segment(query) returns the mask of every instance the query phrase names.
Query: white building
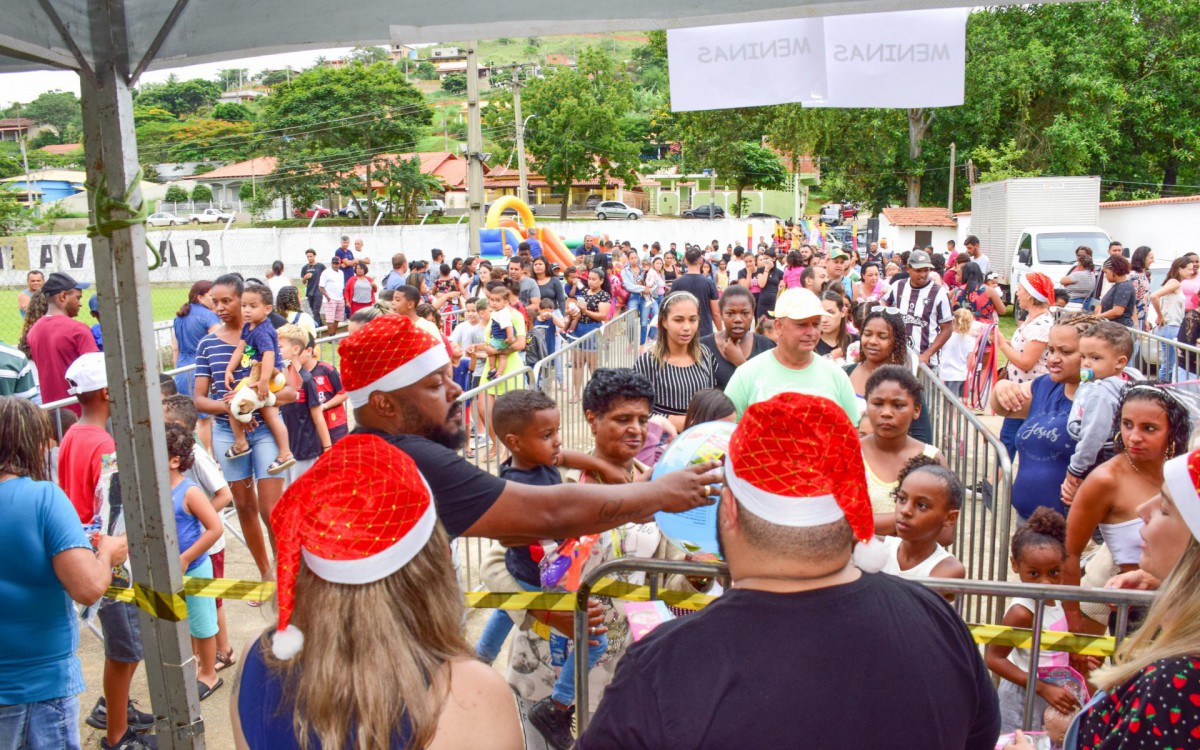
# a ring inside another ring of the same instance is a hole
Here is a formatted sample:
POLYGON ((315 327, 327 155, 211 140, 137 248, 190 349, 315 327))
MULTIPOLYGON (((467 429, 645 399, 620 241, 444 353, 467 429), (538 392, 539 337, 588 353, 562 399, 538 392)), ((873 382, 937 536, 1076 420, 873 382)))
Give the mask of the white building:
POLYGON ((896 253, 907 251, 917 247, 933 246, 936 251, 944 253, 948 240, 957 240, 957 221, 948 215, 945 208, 935 207, 890 207, 883 210, 879 219, 879 239, 887 239, 887 247, 896 253))

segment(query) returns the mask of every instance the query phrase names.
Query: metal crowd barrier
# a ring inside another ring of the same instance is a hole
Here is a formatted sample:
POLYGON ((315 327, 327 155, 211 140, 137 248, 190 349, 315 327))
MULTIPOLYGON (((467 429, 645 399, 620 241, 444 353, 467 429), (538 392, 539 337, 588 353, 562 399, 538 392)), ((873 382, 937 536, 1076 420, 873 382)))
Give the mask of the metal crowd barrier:
MULTIPOLYGON (((1033 599, 1035 606, 1029 664, 1039 664, 1046 601, 1096 602, 1116 607, 1115 639, 1118 644, 1126 637, 1131 607, 1148 607, 1156 597, 1156 592, 972 580, 925 578, 916 581, 940 593, 956 595, 955 608, 969 624, 973 619, 964 613, 963 602, 969 599, 992 599, 1002 605, 1006 598, 1015 597, 1033 599)), ((652 600, 658 598, 659 577, 674 574, 701 577, 728 577, 728 568, 725 564, 680 562, 653 559, 623 558, 599 565, 585 576, 576 595, 574 614, 574 644, 586 643, 588 636, 587 604, 593 587, 600 581, 617 573, 646 572, 652 600)), ((585 731, 590 718, 588 680, 587 648, 574 648, 572 655, 576 663, 576 719, 579 736, 585 731)), ((1027 682, 1022 727, 1030 729, 1034 705, 1036 680, 1030 678, 1027 682)), ((1002 612, 1001 617, 985 618, 990 622, 1001 622, 1002 612)))
MULTIPOLYGON (((955 533, 955 541, 951 550, 966 568, 966 579, 1006 581, 1009 568, 1009 542, 1012 532, 1013 511, 1010 500, 1013 476, 1012 463, 1002 443, 964 403, 961 398, 948 389, 930 368, 920 363, 917 376, 923 387, 923 409, 929 416, 933 432, 933 443, 941 452, 948 466, 964 483, 966 490, 955 533)), ((973 617, 981 619, 998 618, 1003 615, 1003 602, 991 602, 996 608, 989 612, 985 609, 990 603, 977 597, 969 597, 970 601, 961 605, 973 617)))
MULTIPOLYGON (((490 406, 496 396, 509 391, 528 388, 532 369, 525 367, 465 392, 459 397, 458 402, 463 411, 463 422, 467 440, 462 451, 463 458, 485 472, 498 474, 499 466, 506 456, 498 438, 490 433, 490 406)), ((459 574, 463 591, 478 590, 482 585, 479 574, 479 567, 486 547, 491 547, 492 541, 478 537, 464 537, 456 540, 455 545, 459 554, 454 557, 459 574)))
MULTIPOLYGON (((635 312, 626 312, 536 363, 533 368, 523 368, 500 379, 465 392, 457 399, 462 406, 466 443, 462 451, 464 459, 488 473, 498 473, 499 465, 504 458, 502 447, 489 432, 486 415, 490 399, 513 388, 530 388, 534 384, 553 398, 560 408, 562 448, 587 452, 592 446, 592 438, 581 408, 578 404, 585 383, 593 370, 600 367, 631 367, 638 356, 638 320, 635 312), (572 387, 577 372, 580 388, 572 387)), ((461 538, 456 541, 458 553, 455 557, 464 591, 480 588, 479 565, 484 553, 494 542, 479 538, 461 538)))

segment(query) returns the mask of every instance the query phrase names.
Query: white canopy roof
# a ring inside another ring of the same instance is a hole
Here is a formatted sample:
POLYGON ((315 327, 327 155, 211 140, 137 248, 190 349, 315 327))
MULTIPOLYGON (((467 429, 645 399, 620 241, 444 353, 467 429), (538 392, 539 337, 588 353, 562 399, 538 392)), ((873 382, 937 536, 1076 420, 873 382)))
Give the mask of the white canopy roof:
POLYGON ((331 3, 300 0, 106 0, 116 10, 124 9, 127 29, 90 29, 86 0, 4 0, 0 30, 0 73, 40 69, 93 67, 96 36, 110 36, 115 49, 127 51, 127 70, 134 72, 289 51, 395 42, 419 42, 671 28, 811 16, 1002 4, 975 0, 685 0, 608 0, 601 2, 526 0, 457 0, 446 4, 421 0, 331 3))

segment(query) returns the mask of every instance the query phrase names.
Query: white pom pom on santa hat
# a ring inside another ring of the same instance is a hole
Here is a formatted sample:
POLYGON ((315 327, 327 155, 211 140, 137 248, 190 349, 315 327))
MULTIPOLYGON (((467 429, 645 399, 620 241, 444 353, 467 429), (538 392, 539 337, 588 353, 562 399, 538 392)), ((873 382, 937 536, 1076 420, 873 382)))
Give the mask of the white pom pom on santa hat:
POLYGON ((304 643, 304 637, 302 631, 294 625, 289 625, 275 633, 272 639, 271 649, 274 656, 278 659, 286 661, 292 659, 302 650, 304 643))
POLYGON ((886 546, 877 536, 866 542, 859 542, 854 546, 853 555, 853 562, 862 572, 875 573, 882 571, 888 560, 889 554, 886 546))

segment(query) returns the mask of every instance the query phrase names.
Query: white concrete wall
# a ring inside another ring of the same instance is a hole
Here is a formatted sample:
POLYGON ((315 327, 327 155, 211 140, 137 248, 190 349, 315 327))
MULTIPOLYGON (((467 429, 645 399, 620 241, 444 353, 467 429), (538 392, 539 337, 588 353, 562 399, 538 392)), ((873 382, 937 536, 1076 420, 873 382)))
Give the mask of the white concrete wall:
POLYGON ((881 215, 880 220, 880 237, 888 239, 888 248, 896 253, 910 251, 916 243, 915 239, 917 230, 927 230, 932 232, 932 238, 931 243, 935 250, 944 254, 947 241, 954 239, 960 245, 956 228, 938 227, 926 227, 894 226, 881 215))
POLYGON ((1147 204, 1125 207, 1105 207, 1102 203, 1099 213, 1099 225, 1115 240, 1121 241, 1125 246, 1134 248, 1143 245, 1153 248, 1157 260, 1173 259, 1186 252, 1200 252, 1200 240, 1195 231, 1195 227, 1200 226, 1200 201, 1187 203, 1147 204))
MULTIPOLYGON (((388 226, 359 228, 327 227, 272 229, 231 228, 227 231, 187 227, 150 231, 149 240, 165 254, 163 266, 150 273, 151 283, 186 283, 232 271, 261 278, 274 260, 283 260, 287 274, 295 273, 305 261, 304 252, 310 247, 317 250, 319 259, 326 264, 339 244, 342 233, 364 241, 364 252, 371 260, 373 275, 389 272, 391 254, 403 251, 410 260, 429 260, 431 248, 441 248, 449 259, 468 256, 468 227, 466 219, 458 225, 388 226)), ((658 240, 665 250, 672 241, 704 244, 716 238, 723 249, 726 244, 745 244, 749 226, 755 239, 770 236, 774 224, 770 221, 722 220, 675 220, 538 222, 539 226, 549 227, 565 240, 581 239, 585 234, 606 235, 615 242, 627 239, 637 248, 658 240)), ((0 286, 23 286, 26 271, 33 267, 49 272, 62 269, 79 280, 94 281, 91 241, 84 233, 0 238, 0 286)))

